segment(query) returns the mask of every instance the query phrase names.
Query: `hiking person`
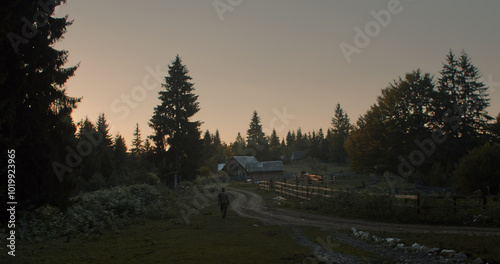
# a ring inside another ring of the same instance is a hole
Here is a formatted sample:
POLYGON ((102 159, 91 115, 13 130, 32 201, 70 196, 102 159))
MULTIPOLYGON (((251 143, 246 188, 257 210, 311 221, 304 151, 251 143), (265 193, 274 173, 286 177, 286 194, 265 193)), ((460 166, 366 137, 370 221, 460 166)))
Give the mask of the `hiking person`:
POLYGON ((218 195, 218 204, 220 207, 221 213, 221 217, 224 218, 226 217, 227 209, 227 208, 229 205, 229 198, 223 187, 218 195))

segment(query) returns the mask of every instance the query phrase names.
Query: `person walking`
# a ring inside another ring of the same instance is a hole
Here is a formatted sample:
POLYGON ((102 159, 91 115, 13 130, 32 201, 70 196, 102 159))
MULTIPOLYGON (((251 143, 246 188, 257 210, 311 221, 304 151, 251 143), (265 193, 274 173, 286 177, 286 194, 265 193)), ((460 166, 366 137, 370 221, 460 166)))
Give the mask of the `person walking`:
POLYGON ((220 207, 221 213, 221 217, 224 218, 226 217, 227 209, 227 208, 229 205, 229 198, 223 187, 218 195, 218 204, 220 207))

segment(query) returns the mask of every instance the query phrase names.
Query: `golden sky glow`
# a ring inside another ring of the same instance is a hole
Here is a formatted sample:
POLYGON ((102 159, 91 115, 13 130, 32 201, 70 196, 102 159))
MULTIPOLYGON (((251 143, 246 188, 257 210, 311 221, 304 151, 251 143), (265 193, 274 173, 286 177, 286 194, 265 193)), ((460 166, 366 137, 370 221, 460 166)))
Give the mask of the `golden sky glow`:
POLYGON ((71 0, 57 10, 57 16, 68 14, 74 23, 57 47, 68 50, 70 54, 69 66, 81 62, 80 68, 66 85, 70 96, 82 96, 83 100, 73 114, 75 123, 87 115, 94 123, 99 113, 105 112, 113 132, 122 134, 130 145, 135 124, 139 123, 144 137, 152 133, 147 124, 158 101, 159 82, 166 74, 168 65, 178 53, 189 69, 202 110, 194 117, 204 122, 201 129, 213 132, 219 128, 222 139, 227 142, 234 141, 238 131, 245 135, 253 111, 257 109, 267 134, 275 127, 281 136, 300 127, 304 132, 329 128, 335 105, 339 103, 349 115, 353 123, 373 105, 381 90, 395 79, 418 68, 437 77, 449 48, 458 54, 463 49, 468 53, 490 87, 491 100, 490 115, 496 117, 500 111, 500 37, 498 33, 500 2, 495 0, 468 1, 464 0, 423 1, 400 0, 355 1, 243 0, 237 1, 219 0, 145 1, 119 0, 71 0), (348 57, 342 47, 354 47, 348 57))

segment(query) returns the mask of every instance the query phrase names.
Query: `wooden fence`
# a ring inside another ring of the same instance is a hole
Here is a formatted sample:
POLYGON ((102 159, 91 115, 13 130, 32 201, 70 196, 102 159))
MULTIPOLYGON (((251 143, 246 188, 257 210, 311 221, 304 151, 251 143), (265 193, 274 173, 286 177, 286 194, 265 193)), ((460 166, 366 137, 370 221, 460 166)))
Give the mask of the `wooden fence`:
MULTIPOLYGON (((393 194, 371 193, 363 193, 366 195, 373 196, 388 197, 393 199, 398 206, 412 207, 416 209, 420 214, 422 199, 430 199, 434 200, 445 199, 452 199, 452 205, 442 206, 447 208, 453 207, 453 212, 457 212, 457 210, 466 207, 457 205, 457 200, 463 199, 466 200, 479 200, 483 208, 487 208, 488 200, 499 200, 500 195, 492 196, 471 195, 467 196, 463 195, 429 195, 421 196, 418 192, 414 195, 406 194, 393 194)), ((281 194, 285 196, 308 200, 321 198, 325 199, 329 198, 333 198, 335 193, 353 193, 352 191, 346 190, 339 190, 330 188, 306 185, 299 185, 280 182, 275 182, 261 181, 258 188, 270 191, 274 190, 274 192, 281 194)))

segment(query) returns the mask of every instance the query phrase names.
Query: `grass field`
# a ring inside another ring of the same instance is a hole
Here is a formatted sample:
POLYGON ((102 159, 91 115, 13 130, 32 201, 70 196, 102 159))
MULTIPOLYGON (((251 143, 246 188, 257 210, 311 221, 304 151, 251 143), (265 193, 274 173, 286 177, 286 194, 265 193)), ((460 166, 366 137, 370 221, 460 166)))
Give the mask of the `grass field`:
POLYGON ((238 216, 230 210, 226 219, 220 219, 218 208, 214 204, 201 211, 199 215, 191 215, 190 224, 186 225, 180 214, 175 219, 165 220, 151 220, 139 221, 118 232, 107 231, 101 234, 83 235, 35 243, 23 241, 18 242, 15 259, 17 263, 35 263, 39 264, 48 263, 54 264, 79 263, 300 263, 310 251, 294 242, 290 228, 263 225, 256 220, 238 216))

